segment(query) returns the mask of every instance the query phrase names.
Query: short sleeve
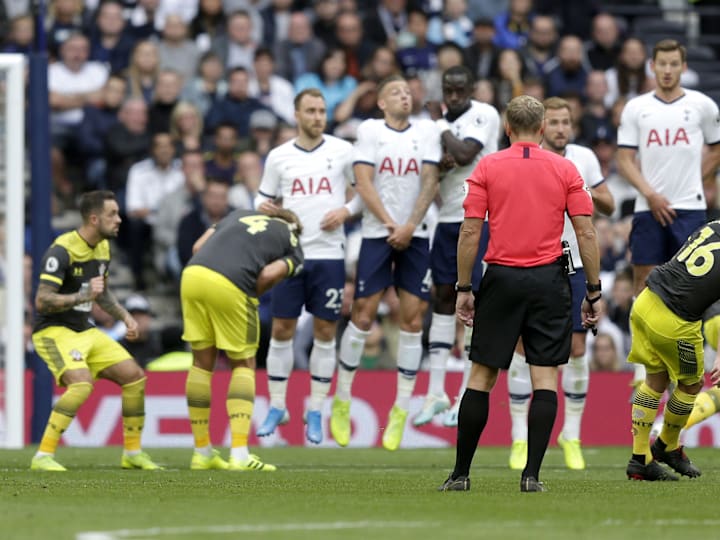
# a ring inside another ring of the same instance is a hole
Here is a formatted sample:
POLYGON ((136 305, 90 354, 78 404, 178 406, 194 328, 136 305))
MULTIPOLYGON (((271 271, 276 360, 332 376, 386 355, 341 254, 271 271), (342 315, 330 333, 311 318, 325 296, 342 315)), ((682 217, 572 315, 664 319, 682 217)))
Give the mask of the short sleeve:
POLYGON ((423 154, 423 162, 426 162, 438 165, 442 157, 442 152, 441 133, 434 123, 428 121, 425 133, 426 140, 425 141, 425 150, 423 154))
POLYGON ((489 146, 492 142, 498 138, 498 132, 497 113, 494 111, 483 110, 471 112, 472 116, 470 122, 460 135, 463 140, 470 139, 479 143, 484 147, 489 146))
POLYGON ((272 200, 278 197, 278 188, 280 180, 280 176, 278 172, 278 165, 277 152, 271 151, 267 157, 260 185, 258 190, 258 194, 268 199, 272 200))
POLYGON ((587 161, 583 173, 583 179, 585 184, 593 188, 604 182, 604 178, 598 158, 592 150, 588 149, 587 156, 587 161))
POLYGON ((344 158, 343 163, 342 173, 346 181, 346 185, 350 186, 354 186, 355 184, 354 174, 352 164, 353 166, 353 149, 352 145, 348 143, 346 147, 344 145, 343 150, 344 150, 343 157, 344 158))
POLYGON ((66 249, 59 245, 55 244, 48 249, 42 262, 40 275, 39 278, 40 282, 52 285, 58 288, 63 285, 66 272, 70 263, 70 258, 66 249))
POLYGON ((572 162, 567 161, 564 173, 567 183, 567 212, 570 217, 584 215, 591 216, 593 213, 593 204, 590 192, 577 169, 572 162))
POLYGON ((706 144, 713 144, 720 143, 720 111, 716 103, 710 97, 703 100, 704 106, 701 115, 702 120, 701 124, 704 140, 706 144))
POLYGON ((639 148, 639 130, 636 107, 631 99, 626 105, 622 112, 620 125, 618 131, 617 143, 619 147, 639 148))
POLYGON ((463 205, 465 212, 465 218, 474 218, 485 219, 487 211, 487 197, 486 168, 485 163, 481 161, 467 180, 464 185, 466 192, 466 196, 463 205))
POLYGON ((374 141, 372 125, 373 125, 372 121, 365 121, 358 127, 356 140, 353 149, 353 155, 352 160, 353 164, 358 163, 362 163, 374 166, 375 164, 375 154, 373 146, 374 141))

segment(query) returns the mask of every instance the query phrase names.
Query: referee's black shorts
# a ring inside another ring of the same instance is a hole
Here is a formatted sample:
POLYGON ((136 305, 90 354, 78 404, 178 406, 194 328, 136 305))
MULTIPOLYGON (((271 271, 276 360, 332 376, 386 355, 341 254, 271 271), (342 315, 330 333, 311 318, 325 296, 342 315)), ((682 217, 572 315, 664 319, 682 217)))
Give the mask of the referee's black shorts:
POLYGON ((518 338, 522 336, 527 362, 532 365, 545 366, 557 366, 568 362, 571 348, 572 321, 571 312, 571 291, 569 281, 561 262, 530 268, 520 268, 497 265, 489 265, 484 276, 476 299, 470 357, 473 362, 501 369, 508 369, 518 338))

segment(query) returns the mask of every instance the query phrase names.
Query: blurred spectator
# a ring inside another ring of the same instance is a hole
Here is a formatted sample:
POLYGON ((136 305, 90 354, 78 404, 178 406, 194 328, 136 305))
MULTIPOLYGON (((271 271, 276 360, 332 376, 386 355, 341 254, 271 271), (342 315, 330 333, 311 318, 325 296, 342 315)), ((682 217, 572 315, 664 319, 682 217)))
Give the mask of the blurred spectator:
POLYGON ((276 147, 298 136, 297 128, 298 127, 283 123, 280 123, 277 129, 276 138, 276 147))
POLYGON ((278 124, 278 120, 275 114, 268 110, 257 110, 251 114, 249 124, 250 134, 246 139, 240 141, 240 150, 251 150, 257 153, 263 162, 268 153, 275 145, 275 135, 278 124))
POLYGON ((611 290, 611 297, 608 303, 607 316, 623 333, 629 340, 630 332, 629 320, 634 294, 632 273, 630 269, 617 272, 611 290))
POLYGON ((74 139, 75 131, 83 119, 83 107, 87 104, 99 102, 102 88, 108 78, 108 70, 101 63, 88 61, 89 51, 89 40, 79 32, 68 37, 63 43, 60 50, 60 61, 50 64, 48 74, 48 83, 50 106, 52 111, 51 120, 51 131, 53 135, 53 143, 64 150, 68 149, 68 142, 74 139))
POLYGON ((287 39, 275 45, 274 52, 276 63, 276 73, 280 76, 293 83, 303 74, 317 71, 325 50, 325 45, 313 35, 309 20, 306 14, 302 12, 294 12, 290 17, 287 39))
POLYGON ((591 349, 590 368, 592 371, 613 372, 621 371, 621 361, 613 338, 608 333, 599 333, 595 338, 591 349))
POLYGON ((615 66, 617 62, 621 48, 620 41, 620 32, 617 21, 614 16, 608 13, 599 13, 593 19, 592 24, 591 39, 585 43, 585 48, 587 57, 592 69, 605 71, 615 66))
POLYGON ((10 22, 10 27, 8 35, 2 41, 2 52, 7 53, 19 53, 26 54, 31 53, 35 37, 33 16, 27 14, 15 16, 10 22))
POLYGON ((294 103, 295 92, 291 83, 287 80, 275 74, 275 66, 273 52, 268 48, 261 47, 256 50, 254 62, 254 75, 249 82, 249 92, 252 97, 256 98, 264 105, 273 111, 279 118, 288 123, 295 124, 294 113, 294 103))
POLYGON ((119 122, 107 130, 104 144, 105 148, 107 164, 106 180, 108 189, 115 191, 120 207, 124 210, 125 194, 125 188, 129 169, 133 164, 147 156, 151 141, 151 137, 147 130, 148 118, 147 106, 143 98, 130 98, 123 103, 118 114, 119 122))
POLYGON ((437 44, 449 41, 463 48, 469 47, 473 41, 473 22, 467 15, 467 4, 466 0, 445 0, 444 4, 444 8, 440 17, 435 17, 429 21, 428 39, 432 42, 437 44))
POLYGON ((558 20, 564 34, 570 34, 579 36, 583 40, 587 39, 590 33, 593 16, 598 12, 597 6, 600 2, 597 0, 534 0, 534 8, 537 14, 549 15, 558 20))
MULTIPOLYGON (((572 35, 566 35, 559 41, 557 56, 545 65, 545 74, 547 94, 551 96, 560 96, 569 92, 577 92, 580 96, 584 92, 588 71, 583 64, 584 58, 584 52, 582 42, 579 37, 572 35)), ((579 116, 575 117, 579 122, 579 116)))
POLYGON ((202 116, 198 110, 192 103, 181 101, 176 104, 171 113, 169 132, 173 140, 175 147, 175 152, 177 156, 183 155, 185 151, 192 150, 200 151, 202 147, 203 127, 203 120, 202 116))
POLYGON ((90 59, 107 65, 111 72, 119 72, 127 68, 135 39, 125 32, 125 20, 123 16, 123 6, 119 1, 109 0, 101 3, 96 12, 95 24, 91 28, 89 33, 91 46, 90 53, 90 59))
POLYGON ((227 82, 223 76, 224 70, 223 65, 218 56, 212 52, 207 52, 200 59, 197 76, 185 82, 185 85, 181 95, 181 99, 192 103, 196 106, 203 116, 207 114, 212 104, 225 95, 227 91, 227 82))
POLYGON ((86 161, 86 174, 87 184, 93 189, 107 189, 106 176, 105 140, 110 129, 118 123, 118 115, 126 93, 126 83, 124 78, 118 75, 111 75, 106 82, 102 90, 100 102, 96 105, 85 105, 83 119, 78 131, 78 148, 86 161))
POLYGON ((135 280, 135 289, 144 290, 146 285, 143 274, 145 253, 152 252, 152 226, 155 222, 157 210, 162 199, 174 191, 183 184, 184 180, 179 161, 174 159, 175 150, 170 135, 166 133, 158 133, 153 136, 151 151, 151 158, 139 162, 132 166, 128 173, 126 196, 126 210, 128 218, 126 229, 129 264, 135 280))
POLYGON ((474 86, 473 99, 483 103, 486 103, 494 106, 496 102, 494 87, 491 81, 484 78, 476 81, 474 86))
POLYGON ((156 28, 155 21, 160 3, 160 0, 137 0, 135 7, 130 15, 129 24, 129 29, 131 33, 135 38, 144 40, 155 36, 160 33, 156 28))
POLYGON ((224 182, 220 180, 209 178, 201 195, 201 205, 193 209, 181 219, 177 231, 177 249, 181 267, 185 266, 192 256, 192 246, 202 234, 206 232, 209 227, 219 222, 231 209, 228 196, 230 187, 224 182))
POLYGON ((179 15, 171 14, 166 18, 162 36, 158 44, 158 49, 161 69, 174 71, 181 75, 183 81, 189 80, 196 75, 200 54, 197 45, 188 35, 188 26, 179 15))
MULTIPOLYGON (((508 6, 508 0, 469 0, 468 5, 468 15, 471 19, 476 21, 481 18, 489 19, 491 20, 506 10, 508 6)), ((425 0, 431 2, 436 2, 442 4, 441 0, 425 0)))
POLYGON ((518 50, 507 48, 500 51, 497 57, 497 62, 491 72, 495 89, 496 107, 499 111, 503 111, 510 100, 524 93, 523 81, 527 74, 527 68, 518 50))
POLYGON ((287 39, 291 15, 291 8, 293 4, 293 0, 271 0, 268 4, 260 10, 260 16, 263 22, 262 27, 262 42, 263 46, 270 48, 274 47, 287 39))
POLYGON ((437 52, 437 63, 436 68, 428 71, 422 72, 419 75, 423 81, 427 94, 428 101, 442 101, 442 89, 441 76, 444 71, 454 66, 463 65, 464 59, 463 50, 455 44, 451 42, 445 42, 438 47, 437 52))
POLYGON ((51 56, 57 58, 59 55, 61 45, 72 35, 82 32, 84 24, 83 17, 83 0, 52 0, 49 5, 46 22, 48 50, 51 56))
POLYGON ((344 51, 346 59, 346 69, 348 74, 358 80, 361 74, 361 68, 372 55, 374 48, 371 42, 363 39, 363 31, 362 22, 359 16, 356 12, 341 12, 337 19, 336 30, 336 40, 339 47, 344 51))
POLYGON ((68 175, 67 164, 71 163, 77 168, 82 168, 81 157, 77 147, 78 131, 84 116, 84 106, 100 102, 102 90, 108 76, 107 69, 100 63, 88 61, 89 43, 86 37, 77 33, 68 37, 61 45, 60 52, 61 61, 49 65, 48 76, 49 101, 51 110, 50 125, 53 146, 51 154, 53 182, 56 190, 64 199, 67 204, 73 204, 73 195, 82 187, 80 177, 68 175))
POLYGON ((178 326, 174 325, 159 327, 147 298, 140 294, 131 294, 125 301, 125 308, 133 317, 136 321, 138 326, 138 338, 132 341, 122 338, 120 342, 136 361, 143 367, 156 358, 166 352, 174 350, 182 350, 184 345, 181 339, 182 329, 178 326))
POLYGON ((237 148, 238 146, 238 135, 235 126, 229 123, 221 123, 215 129, 213 139, 213 149, 204 155, 204 165, 205 175, 211 178, 221 179, 226 182, 229 186, 233 185, 237 170, 237 165, 236 160, 238 156, 237 148))
POLYGON ((247 70, 251 69, 254 55, 257 45, 253 38, 253 24, 249 12, 240 10, 229 15, 227 19, 226 31, 215 38, 210 49, 218 55, 226 69, 241 67, 247 70))
POLYGON ((228 75, 228 92, 223 98, 219 99, 212 105, 205 118, 205 125, 206 133, 212 133, 217 125, 224 123, 232 123, 236 128, 240 137, 247 137, 249 133, 249 125, 250 115, 257 110, 267 110, 260 101, 249 95, 249 76, 246 69, 237 66, 228 75))
POLYGON ((416 74, 421 71, 425 71, 435 68, 436 62, 435 45, 429 42, 426 37, 428 32, 428 19, 426 14, 420 10, 414 9, 409 11, 407 29, 399 37, 398 44, 397 59, 401 69, 406 74, 411 76, 416 74))
POLYGON ((466 64, 472 72, 476 79, 489 78, 499 50, 494 44, 495 28, 491 19, 479 19, 474 23, 473 40, 471 45, 465 50, 466 64))
POLYGON ((495 40, 495 45, 499 48, 507 48, 518 49, 524 45, 527 40, 530 28, 532 4, 532 0, 510 0, 508 11, 501 13, 495 17, 494 22, 496 31, 495 40))
POLYGON ((648 79, 646 71, 647 52, 644 43, 637 38, 632 37, 625 40, 622 45, 617 64, 606 71, 606 76, 608 91, 605 97, 605 106, 609 108, 620 97, 630 99, 647 90, 646 83, 648 79))
POLYGON ((339 0, 314 0, 312 5, 313 11, 310 18, 314 21, 312 27, 314 36, 323 43, 328 44, 335 43, 336 20, 339 12, 339 0))
POLYGON ((364 38, 376 47, 383 46, 387 46, 394 50, 396 49, 398 35, 407 27, 407 0, 379 0, 375 9, 369 8, 364 18, 363 29, 364 38))
POLYGON ((416 76, 412 76, 407 78, 408 85, 410 90, 412 107, 411 114, 409 119, 411 123, 421 119, 430 119, 430 115, 425 105, 427 102, 425 88, 420 78, 416 76))
POLYGON ((164 197, 159 203, 153 228, 154 266, 160 276, 170 276, 175 282, 179 281, 182 269, 177 249, 177 237, 178 227, 182 218, 194 209, 200 206, 200 195, 205 188, 206 180, 203 163, 203 156, 199 151, 191 150, 183 153, 181 160, 182 173, 184 180, 183 184, 164 197))
POLYGON ((542 77, 544 74, 544 69, 546 65, 553 57, 555 53, 555 49, 558 39, 558 34, 555 21, 552 17, 545 15, 536 15, 532 20, 528 40, 525 46, 520 49, 522 55, 527 66, 531 74, 536 77, 542 77))
POLYGON ((605 129, 608 135, 614 132, 610 112, 605 106, 604 99, 607 92, 607 84, 604 72, 597 70, 592 70, 588 75, 584 94, 586 99, 584 108, 580 122, 580 131, 577 135, 577 138, 586 145, 598 134, 600 129, 605 129))
POLYGON ((158 75, 153 94, 153 100, 149 108, 149 119, 148 128, 151 134, 170 131, 170 120, 172 112, 179 101, 182 88, 182 76, 176 72, 168 69, 163 69, 158 75))
POLYGON ((159 71, 160 60, 157 45, 152 41, 139 41, 136 44, 131 55, 130 62, 127 71, 128 88, 129 96, 131 97, 144 99, 147 104, 151 104, 155 85, 159 71))
POLYGON ((239 154, 237 161, 237 175, 229 194, 230 205, 236 209, 253 209, 253 201, 258 190, 262 176, 263 167, 261 159, 258 153, 253 151, 244 151, 239 154))
POLYGON ((226 23, 226 19, 223 11, 222 0, 200 0, 197 13, 190 25, 190 34, 200 51, 205 52, 210 49, 212 41, 225 31, 226 23))
POLYGON ((318 88, 322 93, 325 100, 329 125, 335 125, 335 110, 338 105, 347 99, 357 87, 357 81, 346 72, 345 56, 342 50, 337 48, 330 48, 325 54, 319 68, 319 73, 306 73, 296 80, 294 92, 298 93, 307 88, 318 88))

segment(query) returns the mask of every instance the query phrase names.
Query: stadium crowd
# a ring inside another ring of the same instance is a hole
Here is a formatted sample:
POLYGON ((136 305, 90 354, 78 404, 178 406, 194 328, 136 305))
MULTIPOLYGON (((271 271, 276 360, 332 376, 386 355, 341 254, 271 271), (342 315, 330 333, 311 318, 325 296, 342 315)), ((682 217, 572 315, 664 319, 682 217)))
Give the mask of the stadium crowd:
MULTIPOLYGON (((441 74, 451 66, 466 65, 476 79, 473 98, 503 111, 509 100, 524 93, 541 99, 557 95, 572 104, 574 141, 594 150, 616 205, 613 215, 594 217, 599 239, 606 315, 587 344, 593 370, 627 370, 626 357, 630 349, 629 316, 634 290, 628 244, 635 191, 617 170, 616 135, 624 105, 629 99, 655 88, 648 55, 657 38, 671 37, 685 41, 685 34, 669 24, 660 36, 645 20, 614 15, 602 7, 636 2, 513 0, 126 0, 51 0, 45 25, 50 63, 48 78, 51 111, 53 211, 57 216, 75 210, 81 192, 108 188, 116 194, 123 220, 115 254, 133 272, 127 308, 151 314, 145 297, 157 283, 175 283, 160 301, 174 304, 179 320, 178 279, 198 237, 232 209, 252 209, 269 151, 296 136, 293 98, 298 91, 313 87, 321 89, 328 110, 327 132, 352 142, 363 119, 383 117, 377 105, 377 84, 392 74, 402 74, 409 82, 413 100, 412 118, 429 117, 425 102, 442 99, 441 74)), ((361 367, 394 367, 390 354, 399 335, 399 299, 392 289, 385 294, 365 344, 361 367)), ((29 2, 0 1, 0 26, 4 26, 2 52, 31 52, 36 32, 29 2)), ((683 87, 696 88, 717 99, 720 81, 707 72, 717 54, 711 47, 697 46, 688 48, 688 70, 682 76, 683 87)), ((359 245, 358 220, 347 223, 346 279, 340 333, 348 321, 359 245)), ((313 326, 302 316, 295 341, 295 366, 307 368, 313 326)), ((718 218, 716 181, 704 183, 709 218, 718 218)), ((270 319, 265 302, 261 342, 269 342, 270 319)), ((452 357, 459 358, 463 340, 457 340, 452 357)), ((180 341, 171 330, 166 345, 180 341)), ((156 338, 153 351, 163 352, 156 338)), ((430 207, 431 222, 438 208, 430 207)))

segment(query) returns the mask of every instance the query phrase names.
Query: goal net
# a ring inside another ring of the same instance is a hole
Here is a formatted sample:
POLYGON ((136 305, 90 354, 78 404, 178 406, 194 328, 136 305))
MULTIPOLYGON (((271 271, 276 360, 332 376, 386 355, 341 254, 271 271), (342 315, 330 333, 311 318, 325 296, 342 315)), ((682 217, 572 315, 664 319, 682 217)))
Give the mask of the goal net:
POLYGON ((24 116, 25 108, 24 75, 25 67, 24 56, 17 54, 0 54, 0 447, 19 448, 24 445, 24 373, 25 367, 24 326, 24 279, 23 262, 24 240, 24 116))

